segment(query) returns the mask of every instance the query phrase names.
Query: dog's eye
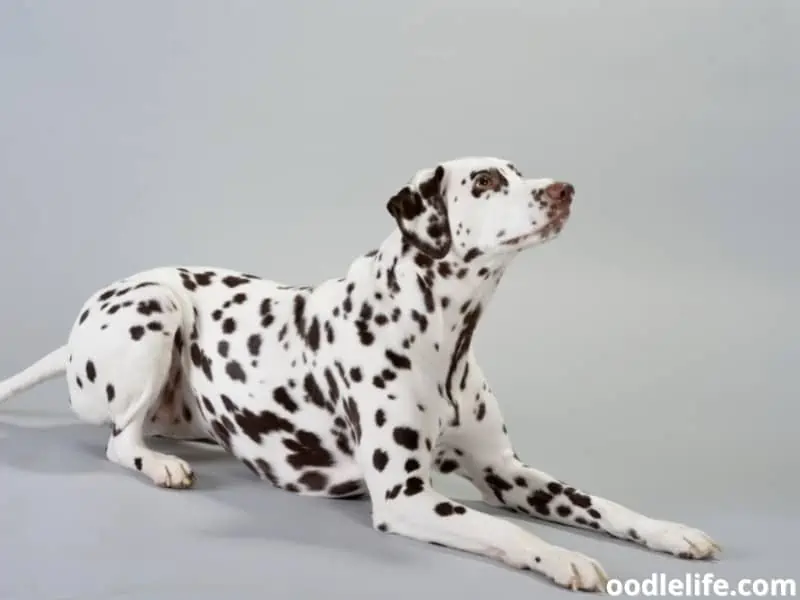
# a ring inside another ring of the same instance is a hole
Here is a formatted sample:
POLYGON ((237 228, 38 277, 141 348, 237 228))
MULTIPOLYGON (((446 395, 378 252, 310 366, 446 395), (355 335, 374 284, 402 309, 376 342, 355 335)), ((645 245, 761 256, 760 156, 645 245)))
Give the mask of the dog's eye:
POLYGON ((492 179, 487 174, 482 174, 477 177, 476 181, 476 185, 481 188, 488 188, 492 186, 492 179))

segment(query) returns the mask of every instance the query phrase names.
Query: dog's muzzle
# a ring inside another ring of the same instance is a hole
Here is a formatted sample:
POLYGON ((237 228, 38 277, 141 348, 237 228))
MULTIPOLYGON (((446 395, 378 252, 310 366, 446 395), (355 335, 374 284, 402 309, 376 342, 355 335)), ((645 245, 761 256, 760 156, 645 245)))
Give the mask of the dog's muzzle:
POLYGON ((555 182, 545 187, 544 192, 547 197, 552 203, 553 208, 555 208, 560 211, 563 210, 568 209, 571 205, 575 191, 574 187, 572 184, 564 182, 555 182))

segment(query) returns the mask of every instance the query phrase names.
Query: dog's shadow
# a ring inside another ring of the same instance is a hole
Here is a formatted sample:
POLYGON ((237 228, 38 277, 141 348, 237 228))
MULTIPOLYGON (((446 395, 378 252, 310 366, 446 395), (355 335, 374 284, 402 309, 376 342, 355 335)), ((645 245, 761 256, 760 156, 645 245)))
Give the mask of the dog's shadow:
MULTIPOLYGON (((171 495, 171 502, 157 501, 160 511, 173 507, 177 515, 192 509, 187 506, 199 498, 194 492, 202 493, 202 502, 217 502, 232 510, 221 511, 221 518, 210 523, 201 521, 192 523, 191 535, 202 538, 259 540, 320 548, 355 554, 361 559, 407 563, 423 559, 412 550, 403 548, 404 541, 397 537, 386 544, 386 537, 372 529, 369 503, 365 500, 334 500, 304 497, 280 490, 257 478, 238 461, 216 446, 152 438, 148 444, 154 450, 176 454, 190 463, 196 471, 197 481, 192 491, 163 490, 142 479, 141 485, 148 486, 135 493, 171 495)), ((104 428, 80 423, 40 424, 34 413, 27 411, 23 414, 14 414, 12 420, 0 419, 0 470, 25 472, 40 475, 97 475, 103 477, 105 487, 125 478, 138 478, 142 476, 110 463, 104 456, 109 432, 104 428)), ((140 526, 149 526, 145 520, 140 526)))
MULTIPOLYGON (((204 498, 222 504, 228 509, 223 520, 194 523, 191 535, 213 539, 246 539, 322 548, 356 555, 359 559, 399 565, 426 564, 431 558, 431 553, 448 553, 484 562, 494 561, 448 548, 429 546, 407 538, 380 534, 372 528, 368 499, 340 500, 306 497, 280 490, 257 478, 238 461, 216 446, 155 438, 149 443, 154 450, 177 454, 192 464, 198 476, 195 488, 204 498)), ((78 423, 51 425, 21 424, 17 418, 15 423, 0 421, 0 467, 40 474, 77 475, 96 474, 110 479, 140 476, 110 463, 104 456, 108 432, 102 428, 78 423)), ((636 546, 602 535, 524 518, 502 509, 489 506, 479 501, 462 499, 463 504, 476 510, 514 521, 526 528, 544 527, 572 535, 603 540, 630 548, 636 546)), ((192 501, 193 493, 159 489, 152 485, 147 493, 173 495, 176 513, 187 510, 186 501, 192 501)))

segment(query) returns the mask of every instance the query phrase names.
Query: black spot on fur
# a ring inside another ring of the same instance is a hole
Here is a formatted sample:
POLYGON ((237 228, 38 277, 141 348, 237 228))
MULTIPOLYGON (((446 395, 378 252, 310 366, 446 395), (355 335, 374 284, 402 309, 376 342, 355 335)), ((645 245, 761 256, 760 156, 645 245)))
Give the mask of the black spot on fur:
POLYGON ((94 383, 97 373, 94 363, 90 360, 88 360, 85 367, 86 376, 90 383, 94 383))
POLYGON ((135 468, 139 471, 141 471, 143 467, 143 462, 141 457, 137 457, 135 458, 134 459, 134 464, 135 468))
POLYGON ((155 313, 159 313, 164 312, 159 302, 153 298, 149 300, 139 302, 137 306, 137 312, 143 315, 148 316, 155 313))
POLYGON ((235 419, 244 434, 257 443, 261 443, 263 437, 276 432, 280 432, 293 433, 295 429, 294 424, 290 421, 277 415, 271 411, 262 411, 258 414, 254 413, 247 408, 235 414, 235 419))
POLYGON ((213 375, 211 372, 211 360, 200 348, 197 344, 197 342, 193 342, 189 350, 189 357, 191 358, 193 366, 200 367, 203 371, 203 373, 209 381, 213 381, 213 375))
POLYGON ((287 456, 287 461, 293 468, 298 469, 306 467, 328 467, 333 466, 334 462, 332 454, 322 446, 320 437, 313 432, 302 430, 298 430, 295 435, 295 439, 283 439, 283 445, 293 453, 287 456))
POLYGON ((406 356, 398 354, 390 349, 387 349, 385 353, 386 357, 393 366, 398 369, 411 369, 411 362, 406 356))
POLYGON ((360 320, 355 323, 357 331, 357 334, 362 345, 366 346, 370 346, 375 342, 375 337, 373 333, 369 331, 367 322, 360 320))
POLYGON ((387 278, 387 284, 392 294, 400 293, 400 288, 396 272, 397 258, 395 258, 393 263, 387 270, 386 276, 387 278))
POLYGON ((332 372, 328 367, 324 371, 324 375, 326 382, 328 386, 330 399, 334 406, 338 401, 340 396, 339 392, 339 388, 334 376, 332 372))
POLYGON ((454 514, 465 514, 466 510, 463 506, 453 504, 447 501, 443 501, 435 505, 434 510, 436 514, 443 517, 450 516, 454 514))
POLYGON ((106 387, 106 393, 108 402, 112 402, 114 400, 115 396, 115 389, 113 385, 109 383, 106 387))
POLYGON ((326 487, 328 480, 326 475, 317 470, 311 470, 306 472, 299 478, 298 482, 305 486, 310 491, 321 491, 326 487))
POLYGON ((513 485, 492 471, 486 474, 484 479, 487 485, 492 491, 500 503, 504 501, 503 493, 513 489, 513 485))
POLYGON ((396 498, 402 490, 403 486, 402 484, 397 484, 391 488, 386 491, 385 496, 386 499, 389 500, 396 498))
POLYGON ((143 336, 145 332, 145 328, 139 325, 129 327, 129 333, 132 340, 136 341, 140 340, 143 336))
POLYGON ((480 402, 478 405, 475 416, 477 421, 482 421, 484 418, 486 414, 486 405, 484 402, 480 402))
POLYGON ((543 490, 540 489, 533 492, 527 499, 528 504, 541 515, 546 516, 550 514, 549 504, 553 499, 553 495, 550 494, 543 490))
POLYGON ((273 398, 275 402, 289 412, 292 413, 296 412, 299 408, 297 404, 292 398, 285 387, 277 387, 273 392, 273 398))
POLYGON ((573 487, 569 487, 564 489, 564 495, 576 506, 585 509, 591 507, 591 497, 587 495, 577 491, 573 487))
POLYGON ((250 280, 246 278, 233 275, 229 275, 221 279, 222 283, 228 287, 233 288, 242 285, 247 284, 250 280))
POLYGON ((424 482, 421 478, 416 476, 412 476, 406 480, 405 485, 404 495, 409 496, 413 496, 420 493, 424 490, 424 482))
POLYGON ((208 272, 196 273, 194 275, 194 280, 197 285, 202 286, 207 286, 211 284, 213 278, 216 274, 212 271, 206 271, 208 272))
POLYGON ((427 330, 428 324, 428 318, 423 314, 417 311, 412 309, 411 313, 411 317, 418 325, 421 333, 423 333, 427 330))
POLYGON ((376 449, 373 454, 373 465, 376 470, 380 472, 384 470, 387 465, 389 461, 389 456, 384 450, 380 449, 376 449))
POLYGON ((350 384, 346 375, 345 370, 343 366, 340 361, 334 361, 334 364, 339 375, 346 388, 350 389, 350 384))
POLYGON ((369 321, 372 317, 374 312, 372 306, 366 301, 362 303, 362 305, 359 314, 359 318, 364 321, 369 321))
POLYGON ((270 326, 274 320, 274 316, 271 311, 272 302, 270 298, 265 298, 261 303, 259 309, 259 313, 261 317, 261 323, 262 327, 266 328, 270 326))
POLYGON ((411 451, 416 451, 419 447, 419 433, 415 430, 409 427, 402 426, 394 427, 393 434, 393 440, 399 445, 411 451))
POLYGON ((306 341, 309 348, 312 352, 316 352, 319 348, 321 335, 320 332, 320 327, 318 319, 314 317, 308 330, 306 337, 306 341))
POLYGON ((299 336, 314 353, 319 348, 320 336, 320 331, 318 319, 314 316, 308 329, 305 315, 306 299, 302 294, 297 294, 294 299, 293 310, 293 315, 295 327, 299 336))
POLYGON ((361 480, 349 480, 332 486, 328 490, 328 494, 335 497, 341 497, 350 496, 357 493, 359 494, 363 493, 363 484, 361 480))
POLYGON ((306 400, 322 408, 326 407, 325 397, 321 389, 316 380, 310 372, 304 377, 303 386, 306 393, 306 400))
POLYGON ((236 322, 233 318, 229 317, 222 321, 222 329, 223 333, 227 334, 231 334, 235 331, 237 326, 236 322))
POLYGON ((230 413, 234 413, 238 410, 238 406, 225 394, 220 394, 220 398, 223 404, 225 410, 230 413))
POLYGON ((386 418, 385 413, 383 409, 377 409, 376 413, 375 414, 375 422, 378 427, 382 427, 386 422, 386 418))
POLYGON ((249 336, 247 340, 247 346, 248 350, 252 356, 258 356, 259 354, 262 343, 262 337, 256 333, 249 336))
POLYGON ((468 263, 477 258, 483 254, 478 248, 474 247, 467 251, 467 252, 464 256, 464 261, 468 263))
POLYGON ((446 474, 451 473, 455 471, 459 468, 459 464, 455 460, 449 459, 445 459, 440 463, 438 468, 441 473, 446 474))
POLYGON ((230 360, 226 365, 225 369, 227 373, 231 380, 235 381, 239 381, 245 383, 247 380, 246 374, 240 364, 234 360, 230 360))

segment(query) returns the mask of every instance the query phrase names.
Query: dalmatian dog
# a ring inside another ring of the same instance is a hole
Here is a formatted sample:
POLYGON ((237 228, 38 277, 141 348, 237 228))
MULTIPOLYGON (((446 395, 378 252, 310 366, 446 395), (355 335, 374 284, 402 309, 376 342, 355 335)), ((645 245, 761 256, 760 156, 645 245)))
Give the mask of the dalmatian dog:
POLYGON ((720 547, 702 531, 677 523, 658 520, 582 490, 526 464, 514 451, 499 404, 476 359, 471 339, 507 267, 520 252, 558 237, 571 214, 574 189, 568 182, 526 178, 509 160, 470 156, 420 170, 385 205, 396 226, 379 247, 354 259, 345 276, 310 286, 291 286, 220 267, 160 267, 120 279, 95 292, 79 310, 65 345, 0 384, 0 399, 6 399, 56 375, 65 374, 72 411, 83 421, 110 427, 106 458, 166 488, 190 488, 195 480, 193 468, 182 458, 157 452, 147 445, 152 436, 209 441, 227 450, 258 477, 287 492, 329 498, 369 496, 374 529, 481 555, 540 574, 572 590, 604 591, 608 576, 594 559, 549 543, 510 521, 471 508, 436 491, 430 483, 433 471, 456 474, 473 483, 487 504, 559 524, 600 532, 658 551, 689 559, 712 558, 720 547))

